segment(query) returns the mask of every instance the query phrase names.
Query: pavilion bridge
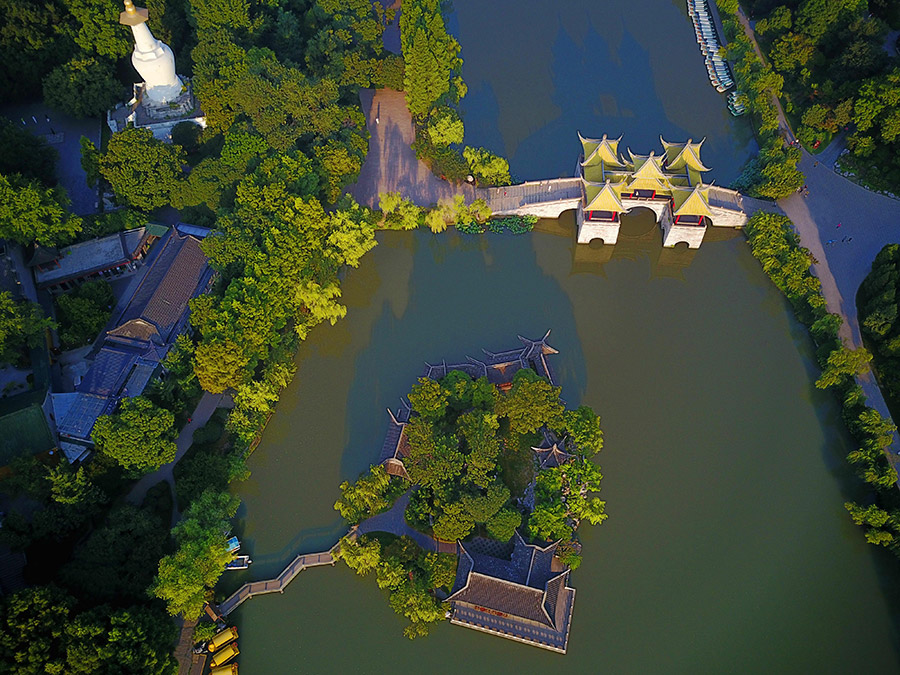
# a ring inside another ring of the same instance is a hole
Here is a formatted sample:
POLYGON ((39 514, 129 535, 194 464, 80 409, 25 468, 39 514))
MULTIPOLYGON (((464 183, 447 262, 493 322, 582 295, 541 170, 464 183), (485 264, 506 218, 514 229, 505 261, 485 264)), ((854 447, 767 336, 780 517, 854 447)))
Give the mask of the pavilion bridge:
POLYGON ((494 215, 533 215, 544 218, 558 218, 564 211, 575 210, 578 228, 577 242, 586 244, 599 239, 605 244, 616 244, 623 215, 641 207, 653 211, 663 232, 663 246, 672 247, 684 242, 689 248, 699 248, 708 227, 742 228, 755 211, 781 212, 775 203, 747 197, 736 191, 704 183, 702 174, 709 170, 699 158, 702 142, 670 143, 661 138, 662 154, 636 155, 629 150, 627 160, 619 154, 618 145, 622 139, 589 139, 579 135, 583 151, 579 161, 577 177, 534 181, 506 187, 477 189, 475 196, 484 199, 494 215))

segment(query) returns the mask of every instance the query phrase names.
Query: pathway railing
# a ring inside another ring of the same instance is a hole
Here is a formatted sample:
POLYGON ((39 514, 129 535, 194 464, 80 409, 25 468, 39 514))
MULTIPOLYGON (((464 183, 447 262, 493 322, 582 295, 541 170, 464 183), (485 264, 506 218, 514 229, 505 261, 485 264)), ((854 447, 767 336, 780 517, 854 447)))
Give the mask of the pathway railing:
POLYGON ((334 553, 339 544, 335 544, 330 550, 323 552, 298 555, 276 578, 246 583, 222 603, 218 607, 220 614, 226 616, 246 600, 257 595, 276 592, 283 592, 285 587, 301 572, 307 568, 335 564, 334 553))

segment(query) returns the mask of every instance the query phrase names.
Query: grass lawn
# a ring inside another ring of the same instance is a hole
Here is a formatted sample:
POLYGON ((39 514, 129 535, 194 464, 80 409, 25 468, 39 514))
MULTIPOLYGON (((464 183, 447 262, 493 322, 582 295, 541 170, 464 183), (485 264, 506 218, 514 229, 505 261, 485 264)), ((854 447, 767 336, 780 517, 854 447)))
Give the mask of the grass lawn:
POLYGON ((15 458, 47 451, 54 447, 50 432, 39 405, 32 405, 21 410, 11 413, 0 418, 0 466, 5 466, 11 463, 15 458))

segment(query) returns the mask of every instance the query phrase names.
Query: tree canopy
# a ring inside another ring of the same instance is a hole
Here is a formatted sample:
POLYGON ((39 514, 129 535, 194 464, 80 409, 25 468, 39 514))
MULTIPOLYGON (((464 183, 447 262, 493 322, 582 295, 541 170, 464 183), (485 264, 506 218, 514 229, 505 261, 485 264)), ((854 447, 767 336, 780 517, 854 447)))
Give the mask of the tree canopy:
POLYGON ((158 407, 145 397, 123 398, 117 413, 99 417, 92 431, 92 438, 101 452, 114 460, 127 469, 143 472, 155 470, 161 466, 174 460, 176 454, 174 416, 172 412, 158 407))
POLYGON ((233 557, 227 548, 225 533, 230 530, 229 520, 236 512, 240 500, 227 492, 207 490, 191 504, 173 531, 177 546, 176 551, 160 560, 156 579, 151 587, 152 594, 166 602, 168 612, 173 615, 181 615, 188 620, 196 619, 202 613, 208 592, 216 583, 233 557))
POLYGON ((35 180, 29 180, 18 174, 0 175, 0 238, 10 239, 24 245, 35 243, 47 246, 68 243, 82 229, 82 219, 68 212, 69 199, 61 187, 46 188, 35 180))
POLYGON ((182 165, 186 162, 182 147, 157 140, 149 129, 130 127, 113 135, 109 142, 106 153, 100 158, 99 171, 122 201, 144 211, 148 211, 169 204, 183 177, 182 165))

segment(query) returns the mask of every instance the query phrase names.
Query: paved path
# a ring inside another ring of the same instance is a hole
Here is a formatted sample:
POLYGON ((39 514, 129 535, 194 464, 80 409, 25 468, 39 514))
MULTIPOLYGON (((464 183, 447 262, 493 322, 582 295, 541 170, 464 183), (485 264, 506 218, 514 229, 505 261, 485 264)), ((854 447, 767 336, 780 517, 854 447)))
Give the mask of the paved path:
POLYGON ((45 137, 51 147, 58 151, 59 158, 56 164, 56 172, 59 183, 66 191, 71 201, 71 209, 75 214, 83 215, 97 212, 98 195, 97 189, 88 186, 85 173, 81 165, 80 138, 86 135, 99 149, 102 121, 96 118, 83 120, 74 118, 46 107, 41 104, 14 104, 1 107, 0 112, 22 128, 37 136, 45 137))
POLYGON ((388 532, 399 536, 406 535, 413 539, 419 546, 428 551, 434 551, 439 550, 435 539, 413 529, 405 522, 404 513, 410 500, 411 490, 399 498, 390 510, 372 517, 362 522, 358 527, 357 531, 359 535, 375 532, 388 532))
MULTIPOLYGON (((841 335, 850 346, 857 347, 862 344, 857 315, 856 294, 861 283, 870 271, 872 262, 879 251, 887 244, 900 242, 900 201, 867 190, 835 173, 830 165, 804 152, 799 167, 805 173, 810 196, 806 197, 796 194, 778 203, 791 219, 800 235, 802 245, 809 249, 818 262, 813 268, 820 279, 829 310, 843 316, 845 323, 841 335)), ((872 376, 868 374, 861 382, 871 405, 883 415, 889 416, 886 404, 872 376)), ((839 137, 834 143, 842 143, 839 137)))
POLYGON ((365 89, 360 92, 362 108, 367 118, 367 125, 371 135, 367 157, 356 183, 348 190, 358 203, 377 208, 379 192, 397 192, 421 206, 430 206, 442 199, 452 198, 456 194, 463 194, 470 202, 474 197, 474 189, 467 185, 455 186, 435 176, 425 164, 417 159, 411 145, 415 138, 415 131, 411 115, 407 107, 404 93, 386 89, 375 90, 365 89))
MULTIPOLYGON (((228 407, 231 398, 226 394, 212 394, 204 392, 188 423, 184 427, 176 440, 177 449, 175 459, 171 462, 162 466, 156 471, 141 478, 133 487, 126 498, 128 502, 139 506, 150 487, 164 480, 169 483, 173 499, 175 499, 175 487, 173 471, 174 467, 191 445, 194 432, 206 424, 217 408, 222 407, 228 407)), ((173 527, 179 516, 176 504, 173 510, 173 527)))

